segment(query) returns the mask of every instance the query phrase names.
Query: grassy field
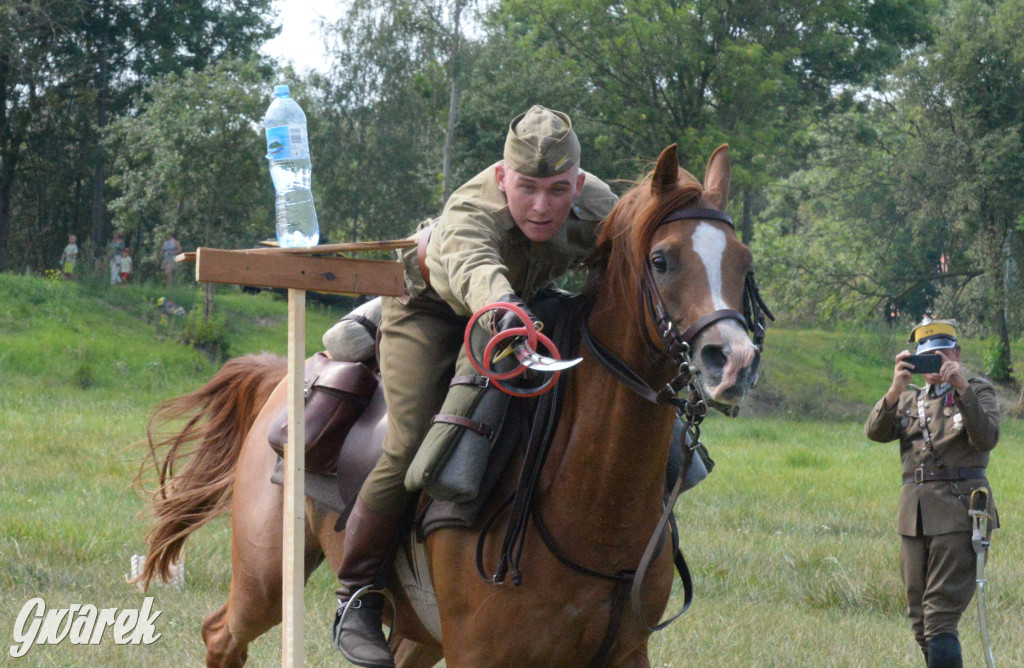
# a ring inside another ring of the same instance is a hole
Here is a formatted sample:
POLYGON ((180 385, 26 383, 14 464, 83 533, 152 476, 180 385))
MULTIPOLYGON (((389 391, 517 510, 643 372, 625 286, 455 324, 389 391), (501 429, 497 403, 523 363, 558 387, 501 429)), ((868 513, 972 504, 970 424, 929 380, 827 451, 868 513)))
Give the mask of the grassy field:
MULTIPOLYGON (((846 333, 770 330, 762 384, 749 407, 735 421, 714 415, 703 432, 718 467, 707 481, 681 499, 677 508, 686 554, 695 578, 696 600, 688 615, 651 640, 653 666, 922 666, 907 624, 896 562, 899 542, 894 530, 899 464, 895 445, 868 444, 860 427, 868 405, 886 389, 901 335, 886 331, 846 333)), ((36 646, 22 660, 8 657, 16 616, 28 600, 41 596, 52 609, 87 603, 100 608, 140 608, 143 595, 125 582, 131 554, 144 552, 142 505, 130 488, 142 452, 131 445, 143 435, 147 413, 157 401, 191 390, 213 374, 218 364, 179 341, 184 323, 158 314, 154 300, 163 294, 193 310, 200 295, 184 286, 168 294, 147 286, 105 289, 0 274, 0 637, 5 640, 0 663, 29 666, 198 666, 205 656, 198 630, 204 617, 225 601, 230 576, 228 524, 220 519, 193 536, 186 549, 187 581, 183 588, 152 587, 160 640, 149 646, 118 646, 109 634, 99 646, 36 646)), ((1024 421, 1007 420, 990 475, 1005 528, 996 533, 989 569, 990 620, 997 663, 1002 666, 1024 666, 1024 531, 1024 421)), ((286 303, 268 294, 249 295, 225 288, 216 296, 222 338, 232 355, 265 350, 285 354, 286 303)), ((321 569, 306 588, 306 665, 344 665, 328 640, 333 613, 333 575, 321 569)), ((306 350, 319 349, 319 336, 343 311, 309 305, 306 350)), ((280 665, 280 634, 276 629, 250 647, 250 666, 280 665)), ((961 626, 967 665, 982 665, 973 605, 961 626)), ((977 365, 985 344, 967 341, 964 358, 977 365)))

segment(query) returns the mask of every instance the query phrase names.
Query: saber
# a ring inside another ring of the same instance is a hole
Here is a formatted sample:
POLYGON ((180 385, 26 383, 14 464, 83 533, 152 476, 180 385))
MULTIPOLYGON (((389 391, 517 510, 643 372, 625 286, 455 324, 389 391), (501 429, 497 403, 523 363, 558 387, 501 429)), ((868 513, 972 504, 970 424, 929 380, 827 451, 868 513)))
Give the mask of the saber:
POLYGON ((985 660, 987 668, 995 668, 995 664, 990 639, 987 621, 985 591, 986 578, 984 572, 990 542, 988 538, 988 524, 992 517, 989 510, 989 494, 986 488, 978 488, 972 492, 970 499, 970 507, 969 514, 972 519, 972 544, 977 555, 976 568, 977 596, 978 618, 985 660))
POLYGON ((558 360, 543 355, 530 348, 527 341, 524 339, 513 344, 512 348, 516 358, 523 366, 535 371, 553 372, 570 368, 582 361, 582 357, 564 360, 558 360))

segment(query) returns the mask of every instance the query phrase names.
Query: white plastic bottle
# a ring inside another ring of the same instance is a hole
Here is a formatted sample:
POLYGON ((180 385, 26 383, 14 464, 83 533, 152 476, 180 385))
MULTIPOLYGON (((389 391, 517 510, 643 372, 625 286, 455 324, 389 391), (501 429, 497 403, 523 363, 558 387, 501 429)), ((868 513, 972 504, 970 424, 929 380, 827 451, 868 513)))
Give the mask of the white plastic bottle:
POLYGON ((311 165, 305 115, 300 107, 289 95, 289 87, 285 85, 276 85, 274 91, 275 98, 268 108, 263 121, 266 135, 270 171, 276 193, 275 205, 277 239, 281 247, 307 247, 316 245, 319 240, 319 228, 311 191, 311 165))

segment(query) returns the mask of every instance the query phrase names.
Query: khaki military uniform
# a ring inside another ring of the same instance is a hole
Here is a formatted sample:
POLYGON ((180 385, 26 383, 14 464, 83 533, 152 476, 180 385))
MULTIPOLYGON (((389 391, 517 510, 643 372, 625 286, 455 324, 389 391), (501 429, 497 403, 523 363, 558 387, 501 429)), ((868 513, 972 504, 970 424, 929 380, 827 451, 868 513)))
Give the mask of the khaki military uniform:
MULTIPOLYGON (((983 487, 992 492, 983 470, 988 466, 989 454, 998 442, 1000 416, 994 388, 983 378, 971 378, 963 395, 946 386, 942 388, 909 386, 901 395, 895 407, 886 411, 883 399, 876 404, 865 424, 866 435, 872 440, 880 442, 900 441, 903 479, 898 509, 897 528, 901 536, 900 567, 907 593, 908 611, 918 643, 925 648, 929 639, 942 632, 956 633, 959 620, 974 594, 976 555, 971 544, 972 523, 967 511, 972 490, 983 487), (925 427, 930 435, 930 445, 925 435, 925 427), (957 478, 953 480, 933 480, 946 477, 957 478)), ((995 519, 990 528, 999 526, 995 519)))
POLYGON ((468 315, 512 292, 525 301, 585 258, 595 243, 598 223, 609 213, 618 199, 603 181, 588 173, 569 217, 554 238, 546 242, 532 242, 520 231, 508 210, 506 196, 499 190, 493 164, 453 193, 439 218, 421 223, 420 231, 432 224, 425 262, 429 272, 429 287, 419 271, 415 248, 403 253, 408 298, 384 298, 381 328, 380 365, 386 402, 389 410, 388 429, 381 458, 360 492, 360 499, 376 511, 389 515, 401 514, 410 497, 404 486, 405 473, 447 393, 452 376, 474 373, 463 351, 463 338, 468 315))

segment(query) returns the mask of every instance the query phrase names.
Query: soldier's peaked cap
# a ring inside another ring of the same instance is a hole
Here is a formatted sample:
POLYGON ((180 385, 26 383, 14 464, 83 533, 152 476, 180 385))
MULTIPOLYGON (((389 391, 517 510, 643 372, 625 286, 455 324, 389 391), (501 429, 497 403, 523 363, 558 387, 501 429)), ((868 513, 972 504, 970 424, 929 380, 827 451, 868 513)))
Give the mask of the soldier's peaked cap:
POLYGON ((506 139, 503 156, 505 165, 524 175, 541 178, 561 174, 580 162, 580 144, 567 114, 536 105, 512 120, 506 139))
POLYGON ((908 341, 916 344, 916 353, 922 353, 934 350, 952 348, 957 344, 957 322, 951 319, 943 320, 936 320, 926 317, 912 329, 908 341))

